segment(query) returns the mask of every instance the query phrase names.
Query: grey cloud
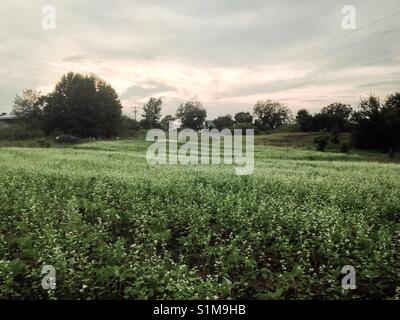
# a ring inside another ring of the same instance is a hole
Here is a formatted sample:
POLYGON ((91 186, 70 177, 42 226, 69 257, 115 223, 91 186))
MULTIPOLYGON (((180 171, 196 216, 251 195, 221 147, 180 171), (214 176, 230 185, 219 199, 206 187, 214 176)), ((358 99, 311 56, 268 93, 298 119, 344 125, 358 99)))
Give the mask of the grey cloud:
POLYGON ((128 99, 134 97, 146 97, 160 93, 170 91, 175 91, 177 90, 173 87, 162 83, 152 82, 147 82, 140 85, 134 85, 130 87, 122 94, 121 98, 124 99, 128 99))
POLYGON ((85 60, 89 58, 88 57, 84 55, 80 54, 77 55, 67 56, 62 59, 63 62, 80 62, 85 60))
POLYGON ((373 89, 379 87, 395 86, 398 87, 400 83, 400 76, 398 73, 397 75, 397 79, 395 79, 379 81, 370 82, 359 85, 357 85, 357 88, 363 88, 361 89, 367 88, 371 88, 373 89), (396 83, 397 81, 397 85, 396 83))
MULTIPOLYGON (((140 59, 150 61, 182 62, 195 67, 237 68, 250 67, 255 69, 282 60, 296 64, 313 67, 316 73, 302 79, 254 85, 254 79, 243 79, 243 84, 223 93, 219 98, 244 97, 256 94, 273 93, 303 82, 321 78, 321 74, 327 74, 327 80, 321 79, 321 84, 343 84, 343 78, 329 79, 329 74, 338 70, 349 70, 399 53, 398 38, 400 32, 389 34, 318 60, 309 62, 313 58, 320 56, 394 27, 399 16, 388 19, 354 34, 305 53, 306 49, 346 33, 341 27, 341 8, 348 4, 348 0, 286 0, 251 0, 243 1, 233 0, 205 1, 157 0, 125 0, 51 1, 57 11, 57 29, 50 32, 43 31, 40 26, 40 8, 46 2, 3 0, 0 4, 0 8, 3 13, 0 23, 0 57, 1 61, 0 94, 0 111, 9 111, 13 96, 25 87, 48 86, 53 85, 60 75, 53 71, 54 65, 73 63, 84 64, 94 58, 105 63, 109 60, 118 61, 123 64, 125 60, 140 59)), ((357 24, 361 26, 400 10, 398 0, 353 0, 351 4, 357 8, 357 24)), ((376 82, 380 90, 391 90, 398 79, 388 74, 378 81, 359 78, 347 83, 349 92, 358 89, 354 94, 359 95, 373 87, 376 82)), ((126 98, 133 96, 145 97, 159 92, 174 91, 168 84, 156 83, 147 87, 143 84, 132 85, 121 97, 126 98)), ((209 108, 214 108, 223 114, 235 103, 227 103, 226 108, 209 103, 209 108)), ((393 73, 399 65, 399 60, 382 64, 393 66, 393 73)))

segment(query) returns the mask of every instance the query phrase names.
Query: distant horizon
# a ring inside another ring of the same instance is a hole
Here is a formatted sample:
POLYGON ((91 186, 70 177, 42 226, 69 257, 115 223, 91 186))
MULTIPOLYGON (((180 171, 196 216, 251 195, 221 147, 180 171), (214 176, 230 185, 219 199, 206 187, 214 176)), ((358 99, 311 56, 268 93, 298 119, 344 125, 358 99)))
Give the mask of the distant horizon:
MULTIPOLYGON (((293 110, 290 106, 281 101, 273 99, 258 99, 261 100, 270 100, 274 101, 279 102, 288 107, 292 111, 292 115, 295 116, 297 111, 303 109, 308 110, 312 116, 320 112, 325 107, 335 103, 342 103, 350 106, 353 110, 357 110, 357 109, 362 98, 367 98, 372 95, 379 97, 383 103, 387 97, 400 91, 400 90, 396 90, 381 96, 371 92, 362 96, 360 96, 358 101, 353 105, 353 104, 338 100, 336 101, 330 101, 325 104, 315 108, 310 108, 304 107, 293 110)), ((253 108, 258 100, 253 103, 253 105, 239 110, 234 112, 229 112, 218 114, 214 116, 210 117, 208 113, 209 110, 206 105, 203 105, 207 111, 207 116, 206 120, 211 121, 220 116, 224 116, 230 114, 233 118, 236 113, 243 112, 248 112, 256 118, 254 114, 253 108)), ((122 105, 123 107, 122 111, 124 115, 128 116, 134 120, 133 106, 126 106, 122 105)), ((146 102, 142 104, 137 106, 137 121, 144 119, 141 115, 143 106, 146 102)), ((168 113, 163 112, 163 105, 161 112, 162 116, 170 115, 175 116, 176 110, 180 106, 176 104, 176 108, 174 112, 168 113)), ((0 115, 5 112, 7 116, 12 115, 12 101, 11 106, 9 111, 0 111, 0 115)), ((45 96, 51 92, 40 92, 45 96)), ((190 100, 182 100, 181 104, 190 100)), ((163 99, 163 97, 154 96, 155 98, 159 98, 163 99)), ((170 111, 174 106, 170 106, 170 111)), ((201 100, 195 100, 201 102, 201 100)))

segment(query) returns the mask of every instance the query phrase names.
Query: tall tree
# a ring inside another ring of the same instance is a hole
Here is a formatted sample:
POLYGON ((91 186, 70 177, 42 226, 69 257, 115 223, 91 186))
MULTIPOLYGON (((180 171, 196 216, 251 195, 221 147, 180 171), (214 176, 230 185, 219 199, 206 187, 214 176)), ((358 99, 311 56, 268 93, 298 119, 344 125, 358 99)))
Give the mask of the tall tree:
POLYGON ((204 129, 207 113, 200 102, 194 101, 190 101, 185 103, 181 104, 177 111, 176 116, 181 122, 182 128, 190 128, 196 130, 204 129))
POLYGON ((114 89, 108 83, 94 75, 89 76, 72 73, 72 72, 62 76, 61 80, 57 83, 54 91, 47 96, 43 110, 44 129, 47 134, 54 132, 59 132, 71 134, 81 137, 86 137, 90 136, 99 137, 109 137, 116 134, 119 123, 120 123, 122 106, 114 89))
POLYGON ((231 115, 229 114, 226 115, 217 117, 213 122, 215 126, 218 130, 227 129, 231 128, 233 126, 234 122, 231 115))
POLYGON ((326 129, 329 131, 333 131, 333 130, 341 132, 350 130, 350 124, 349 119, 352 112, 352 108, 348 105, 341 103, 333 103, 323 108, 321 112, 321 116, 322 120, 326 123, 323 128, 317 128, 320 129, 326 129))
POLYGON ((385 142, 389 149, 396 152, 400 151, 400 93, 396 91, 396 93, 389 96, 386 101, 382 109, 382 112, 385 125, 383 131, 385 142))
POLYGON ((17 117, 21 119, 28 127, 33 128, 38 128, 41 126, 42 114, 42 108, 43 98, 40 92, 32 89, 24 89, 22 95, 16 95, 13 102, 13 114, 17 117))
POLYGON ((248 112, 240 112, 236 114, 234 118, 237 124, 238 123, 246 123, 248 124, 253 122, 253 116, 248 112))
POLYGON ((284 105, 280 103, 269 100, 258 100, 254 107, 254 112, 258 118, 258 123, 260 127, 260 130, 270 130, 275 129, 285 124, 290 123, 291 117, 291 111, 284 105))
POLYGON ((296 121, 299 125, 302 132, 306 132, 314 130, 313 129, 313 117, 307 110, 303 109, 302 109, 298 111, 296 117, 296 121))
POLYGON ((358 111, 354 112, 352 120, 355 124, 353 135, 354 141, 357 147, 369 149, 371 148, 382 149, 388 149, 384 144, 382 133, 382 129, 385 125, 385 123, 382 112, 383 105, 378 97, 371 95, 370 97, 361 100, 358 111))
POLYGON ((162 100, 160 99, 155 98, 151 97, 147 103, 142 107, 144 111, 142 115, 143 118, 141 124, 146 128, 158 128, 160 124, 161 112, 162 100))
POLYGON ((167 131, 169 130, 169 122, 173 122, 177 119, 171 115, 166 115, 160 122, 160 126, 162 130, 167 131))

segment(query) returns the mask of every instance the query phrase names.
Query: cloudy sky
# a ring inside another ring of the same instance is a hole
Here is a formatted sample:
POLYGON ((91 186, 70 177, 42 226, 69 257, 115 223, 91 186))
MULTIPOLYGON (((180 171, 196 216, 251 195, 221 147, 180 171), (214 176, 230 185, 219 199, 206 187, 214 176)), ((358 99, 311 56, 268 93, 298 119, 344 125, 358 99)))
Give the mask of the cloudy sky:
POLYGON ((338 101, 356 105, 361 96, 373 93, 383 96, 400 89, 400 4, 399 0, 223 0, 148 0, 144 1, 52 0, 2 0, 0 4, 0 112, 10 112, 14 95, 26 88, 34 88, 48 94, 63 74, 70 71, 96 74, 110 82, 117 91, 127 113, 132 114, 132 105, 141 106, 150 96, 163 97, 164 103, 163 114, 173 114, 180 103, 187 100, 200 100, 207 109, 209 118, 222 114, 251 110, 258 99, 272 99, 285 103, 294 111, 304 107, 314 112, 327 104, 338 101), (342 26, 342 7, 350 4, 356 8, 356 30, 344 30, 342 26), (56 30, 43 30, 42 7, 51 4, 56 10, 56 30))

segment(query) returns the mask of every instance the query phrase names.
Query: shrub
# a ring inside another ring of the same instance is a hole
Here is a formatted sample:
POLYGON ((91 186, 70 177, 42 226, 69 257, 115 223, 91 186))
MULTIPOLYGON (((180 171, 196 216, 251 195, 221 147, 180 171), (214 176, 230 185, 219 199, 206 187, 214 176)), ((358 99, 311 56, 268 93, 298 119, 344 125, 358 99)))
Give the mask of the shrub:
POLYGON ((45 148, 49 148, 51 145, 49 141, 45 138, 40 138, 42 139, 37 140, 38 145, 41 147, 45 148))
POLYGON ((77 143, 79 142, 79 138, 77 138, 71 135, 61 135, 56 137, 56 142, 61 144, 65 144, 70 143, 68 144, 77 143))
POLYGON ((0 139, 3 140, 25 140, 39 138, 44 136, 44 134, 41 130, 37 129, 34 129, 30 128, 23 124, 19 123, 6 128, 2 128, 0 131, 0 139))
POLYGON ((316 146, 316 150, 319 151, 325 151, 326 148, 329 142, 329 136, 326 131, 321 131, 319 135, 314 139, 314 143, 316 146))
POLYGON ((350 149, 350 146, 348 144, 344 143, 341 145, 340 152, 343 153, 348 153, 350 149))
POLYGON ((249 129, 253 129, 255 134, 257 134, 259 132, 258 127, 257 127, 250 123, 238 123, 234 125, 234 129, 239 129, 244 130, 249 129))
POLYGON ((138 133, 141 128, 139 122, 124 115, 122 115, 120 123, 117 132, 119 137, 120 137, 124 138, 137 136, 138 133))
POLYGON ((332 136, 331 141, 333 144, 338 144, 340 143, 340 139, 338 130, 334 129, 332 132, 332 136))

